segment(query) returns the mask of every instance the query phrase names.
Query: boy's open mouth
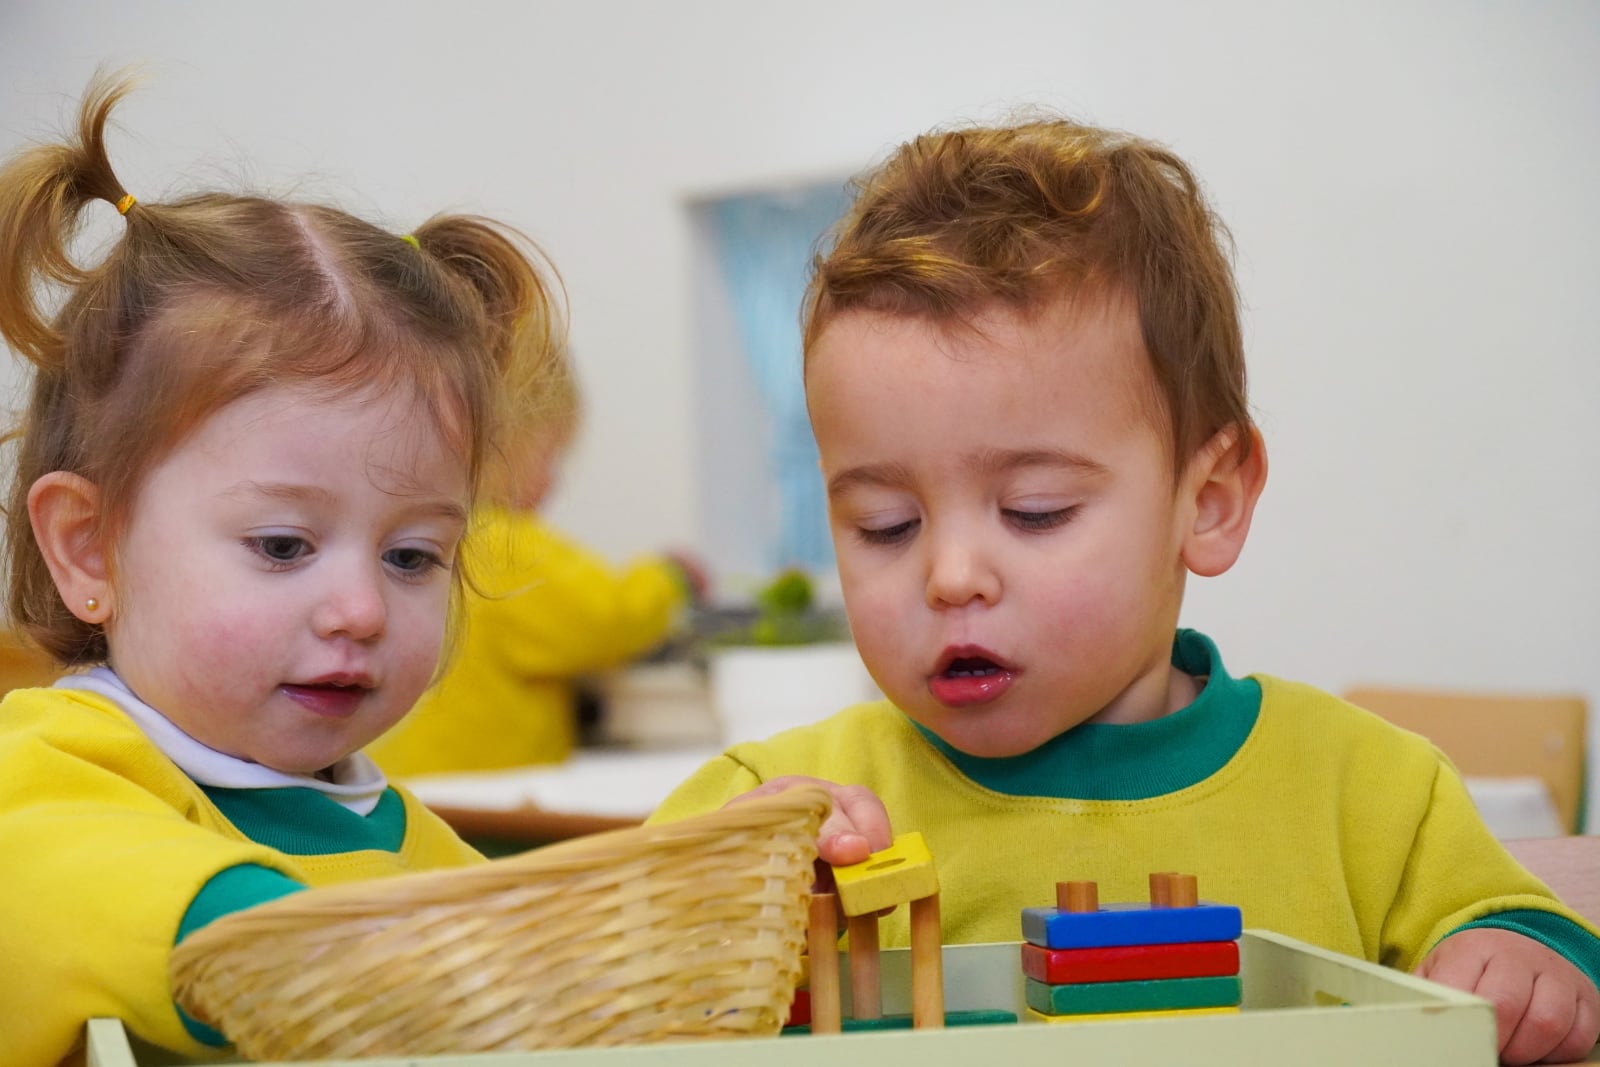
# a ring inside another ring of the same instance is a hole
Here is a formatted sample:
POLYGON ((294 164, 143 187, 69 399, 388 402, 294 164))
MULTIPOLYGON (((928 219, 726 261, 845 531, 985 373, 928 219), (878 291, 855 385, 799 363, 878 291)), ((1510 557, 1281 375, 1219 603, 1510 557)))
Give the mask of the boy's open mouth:
POLYGON ((988 676, 1000 673, 1002 668, 993 661, 985 657, 957 657, 940 673, 946 677, 964 678, 988 676))
POLYGON ((948 646, 941 654, 936 666, 935 675, 955 678, 980 677, 1015 671, 1015 667, 987 648, 975 645, 948 646))
POLYGON ((985 649, 967 646, 946 649, 939 661, 937 670, 929 680, 929 690, 937 701, 951 707, 964 707, 987 703, 997 698, 1010 688, 1018 674, 1016 668, 985 649))

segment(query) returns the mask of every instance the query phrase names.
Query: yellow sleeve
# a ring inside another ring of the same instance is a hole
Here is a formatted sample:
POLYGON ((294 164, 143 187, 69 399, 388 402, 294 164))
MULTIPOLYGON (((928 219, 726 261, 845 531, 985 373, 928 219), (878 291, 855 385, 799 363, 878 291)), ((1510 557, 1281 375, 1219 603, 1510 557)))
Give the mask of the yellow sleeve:
POLYGON ((58 690, 19 690, 7 695, 0 711, 0 873, 0 961, 0 1020, 27 1020, 26 1027, 3 1026, 7 1067, 52 1067, 73 1050, 89 1017, 118 1016, 143 1040, 194 1056, 206 1051, 185 1030, 172 1001, 166 969, 181 920, 196 895, 219 871, 251 863, 302 879, 280 853, 240 838, 234 840, 194 820, 195 797, 178 771, 130 726, 126 729, 58 690))
POLYGON ((495 642, 497 658, 507 669, 529 677, 570 677, 618 665, 649 650, 670 635, 687 595, 676 565, 663 557, 644 557, 618 568, 529 513, 492 513, 476 532, 469 568, 487 595, 474 598, 469 615, 469 642, 495 642))
POLYGON ((1460 776, 1441 753, 1428 809, 1416 830, 1406 867, 1383 926, 1380 961, 1407 972, 1415 968, 1441 939, 1464 924, 1499 913, 1526 910, 1549 913, 1574 922, 1591 936, 1600 936, 1600 931, 1561 903, 1548 888, 1510 855, 1482 821, 1460 776))
POLYGON ((719 809, 732 799, 760 785, 762 779, 746 765, 726 753, 710 760, 674 790, 646 820, 647 824, 671 822, 719 809))

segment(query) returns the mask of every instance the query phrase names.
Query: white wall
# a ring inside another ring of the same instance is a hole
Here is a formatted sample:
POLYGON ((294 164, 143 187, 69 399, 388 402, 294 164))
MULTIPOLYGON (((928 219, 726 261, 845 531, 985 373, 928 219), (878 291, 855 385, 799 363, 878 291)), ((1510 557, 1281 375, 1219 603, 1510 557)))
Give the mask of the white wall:
POLYGON ((201 4, 145 1, 12 4, 0 11, 0 152, 51 129, 99 62, 145 61, 151 81, 123 110, 116 155, 128 186, 146 198, 234 177, 334 198, 403 230, 438 208, 477 210, 520 224, 543 242, 566 276, 591 416, 554 517, 615 556, 664 544, 705 543, 697 518, 690 196, 853 170, 924 127, 1036 101, 1167 141, 1198 167, 1238 239, 1256 403, 1272 454, 1272 477, 1245 560, 1227 577, 1194 585, 1185 619, 1218 637, 1234 669, 1262 669, 1338 688, 1358 680, 1582 691, 1600 707, 1600 660, 1587 633, 1600 592, 1600 423, 1590 412, 1600 393, 1600 7, 1592 2, 1253 4, 808 1, 790 4, 679 2, 201 4))

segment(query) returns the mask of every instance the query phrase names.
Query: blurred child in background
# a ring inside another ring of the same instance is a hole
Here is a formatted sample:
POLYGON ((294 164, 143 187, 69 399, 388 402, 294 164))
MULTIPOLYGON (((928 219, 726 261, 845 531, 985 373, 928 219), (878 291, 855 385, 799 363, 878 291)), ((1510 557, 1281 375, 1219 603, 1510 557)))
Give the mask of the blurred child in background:
POLYGON ((540 391, 546 408, 513 431, 487 475, 486 505, 476 514, 465 550, 469 584, 459 643, 444 675, 401 724, 368 749, 381 767, 392 775, 497 769, 565 760, 578 741, 578 681, 582 676, 620 666, 658 646, 674 632, 687 604, 703 595, 706 581, 699 565, 685 554, 645 555, 620 568, 554 529, 538 513, 558 479, 559 465, 575 439, 580 419, 578 390, 571 362, 563 359, 540 391))

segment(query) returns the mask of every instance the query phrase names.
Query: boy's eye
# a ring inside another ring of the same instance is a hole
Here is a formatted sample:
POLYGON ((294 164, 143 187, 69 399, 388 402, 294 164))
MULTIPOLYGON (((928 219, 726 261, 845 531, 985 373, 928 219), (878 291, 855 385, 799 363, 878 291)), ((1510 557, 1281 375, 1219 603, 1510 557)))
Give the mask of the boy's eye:
POLYGON ((891 545, 906 540, 917 528, 919 520, 912 519, 886 527, 878 528, 858 528, 858 535, 863 542, 874 545, 891 545))
POLYGON ((304 538, 290 535, 268 535, 248 539, 248 545, 262 557, 273 563, 291 563, 301 558, 309 552, 309 546, 304 538))
POLYGON ((444 565, 440 557, 431 551, 418 548, 395 548, 385 552, 383 558, 389 565, 406 574, 419 574, 444 565))
POLYGON ((1052 530, 1064 525, 1071 520, 1076 510, 1075 506, 1038 512, 1007 509, 1003 512, 1007 519, 1020 529, 1031 532, 1039 532, 1052 530))

